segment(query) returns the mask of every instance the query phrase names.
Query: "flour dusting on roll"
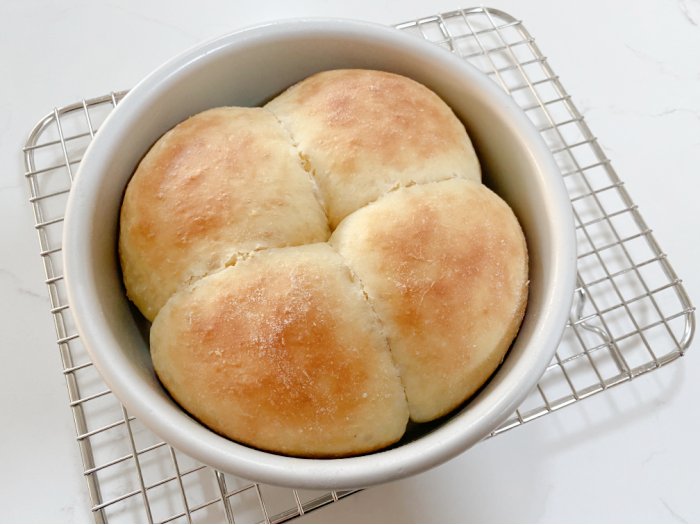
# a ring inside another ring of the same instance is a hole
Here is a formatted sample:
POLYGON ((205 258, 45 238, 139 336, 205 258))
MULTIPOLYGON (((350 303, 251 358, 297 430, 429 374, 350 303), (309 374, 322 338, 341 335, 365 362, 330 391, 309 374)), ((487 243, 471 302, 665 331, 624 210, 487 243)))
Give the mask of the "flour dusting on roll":
POLYGON ((178 403, 207 426, 231 439, 273 452, 304 457, 338 457, 370 452, 397 442, 404 433, 409 416, 404 392, 379 322, 343 259, 326 243, 258 252, 235 266, 201 280, 171 298, 156 319, 151 330, 151 349, 154 365, 160 379, 178 403))

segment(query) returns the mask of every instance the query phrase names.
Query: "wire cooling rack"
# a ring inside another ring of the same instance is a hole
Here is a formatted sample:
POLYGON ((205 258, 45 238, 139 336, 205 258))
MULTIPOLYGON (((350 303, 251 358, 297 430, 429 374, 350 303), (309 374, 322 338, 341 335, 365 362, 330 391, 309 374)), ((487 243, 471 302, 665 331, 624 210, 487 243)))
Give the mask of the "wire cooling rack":
MULTIPOLYGON (((574 211, 578 241, 578 288, 564 338, 539 385, 512 417, 491 434, 496 435, 656 369, 682 356, 693 338, 695 322, 693 307, 675 272, 576 107, 523 24, 502 11, 482 7, 459 10, 403 23, 396 26, 449 50, 481 69, 508 92, 527 113, 554 154, 568 189, 574 211)), ((61 237, 64 210, 75 172, 84 151, 106 117, 127 92, 117 92, 54 110, 33 129, 23 150, 30 195, 63 366, 95 522, 284 522, 348 496, 357 491, 317 492, 282 489, 243 480, 206 467, 160 440, 127 412, 106 387, 91 364, 73 324, 62 275, 61 237)))

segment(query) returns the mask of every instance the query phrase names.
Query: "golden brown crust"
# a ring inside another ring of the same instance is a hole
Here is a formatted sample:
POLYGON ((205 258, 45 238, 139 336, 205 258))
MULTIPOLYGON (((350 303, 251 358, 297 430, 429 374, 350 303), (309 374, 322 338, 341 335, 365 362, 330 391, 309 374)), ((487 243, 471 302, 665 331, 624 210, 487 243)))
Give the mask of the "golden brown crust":
POLYGON ((464 127, 445 103, 430 90, 408 78, 384 72, 360 70, 337 70, 317 74, 296 85, 269 103, 266 108, 273 112, 290 133, 312 169, 324 198, 332 229, 336 227, 344 217, 394 188, 412 183, 425 183, 459 177, 480 181, 480 170, 477 159, 464 127))
POLYGON ((183 282, 221 268, 235 255, 263 247, 277 247, 326 241, 330 233, 324 212, 314 197, 312 184, 291 142, 274 117, 262 109, 244 108, 217 108, 199 114, 178 125, 159 140, 141 162, 127 188, 121 212, 120 251, 124 279, 129 297, 149 320, 153 320, 158 311, 183 282))
POLYGON ((510 208, 486 187, 471 181, 452 180, 398 190, 349 216, 332 235, 330 241, 362 281, 365 290, 385 329, 393 356, 398 365, 409 403, 412 421, 430 421, 454 409, 481 387, 502 360, 519 327, 526 307, 528 274, 527 251, 523 234, 510 208))
POLYGON ((263 109, 217 108, 194 116, 164 135, 143 159, 127 189, 122 209, 119 248, 127 294, 152 323, 151 350, 156 373, 176 401, 204 424, 224 436, 267 451, 309 458, 344 457, 378 450, 401 439, 409 417, 416 422, 432 421, 456 408, 484 384, 499 365, 518 330, 527 304, 527 250, 521 229, 508 205, 480 184, 480 167, 464 127, 439 97, 413 80, 384 72, 356 70, 322 72, 289 89, 263 109))
POLYGON ((157 374, 175 399, 188 411, 212 429, 239 442, 278 453, 307 457, 333 457, 360 454, 390 445, 402 436, 409 416, 402 386, 378 321, 341 257, 325 243, 306 246, 262 251, 175 294, 159 314, 151 329, 151 350, 157 374))

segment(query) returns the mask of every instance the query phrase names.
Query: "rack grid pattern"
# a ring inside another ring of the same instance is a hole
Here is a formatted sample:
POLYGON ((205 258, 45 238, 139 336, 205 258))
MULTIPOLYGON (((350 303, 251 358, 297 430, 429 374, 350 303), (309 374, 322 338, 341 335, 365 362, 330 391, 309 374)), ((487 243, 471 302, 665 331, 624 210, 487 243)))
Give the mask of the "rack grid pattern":
MULTIPOLYGON (((491 437, 666 365, 684 354, 693 338, 695 324, 694 309, 678 277, 583 119, 523 24, 504 12, 479 6, 423 18, 394 26, 451 51, 482 70, 514 98, 530 118, 550 148, 562 172, 574 210, 579 253, 577 294, 564 337, 540 384, 515 413, 493 433, 491 437)), ((122 91, 54 110, 34 127, 23 150, 29 191, 63 367, 95 522, 284 522, 344 498, 358 491, 319 492, 282 489, 243 480, 204 466, 160 440, 128 412, 109 391, 90 362, 72 320, 63 282, 61 244, 63 216, 74 176, 86 148, 109 113, 127 93, 122 91)))

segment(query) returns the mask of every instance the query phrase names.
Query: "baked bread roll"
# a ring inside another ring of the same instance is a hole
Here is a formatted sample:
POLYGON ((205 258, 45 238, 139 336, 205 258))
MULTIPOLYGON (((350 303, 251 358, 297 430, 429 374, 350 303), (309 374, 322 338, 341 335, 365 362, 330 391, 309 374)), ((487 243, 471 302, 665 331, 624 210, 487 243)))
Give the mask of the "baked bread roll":
POLYGON ((264 106, 273 113, 293 138, 320 188, 329 218, 331 229, 335 229, 343 218, 393 189, 413 183, 424 183, 458 177, 481 182, 479 163, 464 127, 447 105, 432 91, 408 78, 384 72, 360 70, 336 70, 317 74, 294 86, 264 106))
POLYGON ((152 323, 150 345, 155 372, 177 403, 206 426, 228 438, 270 452, 309 458, 344 457, 376 451, 399 441, 409 420, 427 422, 449 413, 475 393, 498 367, 516 334, 524 314, 528 292, 528 260, 524 236, 509 206, 480 183, 480 167, 464 127, 439 97, 413 80, 384 72, 340 69, 315 75, 286 91, 262 109, 216 108, 192 117, 165 134, 143 159, 128 186, 122 207, 119 249, 127 295, 152 323))
POLYGON ((430 421, 450 412, 478 390, 499 365, 516 334, 524 314, 528 292, 528 261, 525 240, 518 222, 508 205, 486 187, 476 182, 457 179, 396 190, 347 217, 334 232, 329 241, 359 278, 369 299, 383 326, 405 389, 412 421, 430 421))
POLYGON ((315 458, 355 455, 380 449, 399 440, 406 428, 408 413, 404 392, 380 324, 345 262, 326 242, 307 246, 258 251, 234 266, 200 280, 174 295, 156 317, 151 330, 151 351, 156 373, 176 401, 188 412, 215 431, 237 441, 276 453, 315 458))
POLYGON ((159 139, 141 162, 127 188, 121 212, 119 250, 127 294, 148 320, 152 321, 160 309, 182 283, 222 268, 238 256, 260 248, 291 246, 326 241, 330 234, 325 213, 315 196, 312 182, 287 134, 272 115, 260 108, 217 108, 199 114, 178 125, 159 139))

